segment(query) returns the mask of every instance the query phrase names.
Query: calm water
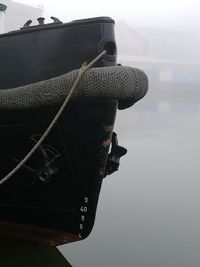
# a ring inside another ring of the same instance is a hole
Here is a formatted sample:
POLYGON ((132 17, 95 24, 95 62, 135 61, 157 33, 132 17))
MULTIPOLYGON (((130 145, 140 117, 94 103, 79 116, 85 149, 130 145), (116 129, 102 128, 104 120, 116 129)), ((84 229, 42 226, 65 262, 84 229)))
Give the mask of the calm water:
POLYGON ((200 45, 200 6, 198 0, 169 0, 164 2, 155 0, 125 1, 101 1, 96 5, 90 0, 69 2, 62 0, 55 1, 49 0, 16 0, 27 5, 40 5, 40 10, 33 9, 29 14, 23 13, 23 7, 18 7, 13 13, 9 11, 14 1, 0 0, 8 6, 6 29, 19 29, 25 22, 31 18, 36 22, 36 15, 40 13, 47 18, 53 15, 66 22, 71 20, 89 17, 109 15, 116 20, 116 37, 118 49, 119 62, 149 70, 150 76, 150 88, 147 96, 132 108, 118 113, 115 130, 118 134, 120 143, 128 149, 128 153, 121 161, 120 170, 104 181, 100 196, 94 228, 90 236, 84 241, 59 247, 62 253, 74 267, 200 267, 200 261, 200 171, 200 63, 199 49, 200 45), (169 84, 156 89, 151 82, 151 79, 172 80, 185 83, 180 86, 169 84))
MULTIPOLYGON (((144 267, 199 267, 200 259, 200 193, 200 137, 200 104, 196 101, 187 101, 175 102, 164 100, 166 102, 152 101, 152 96, 157 91, 150 91, 146 98, 129 110, 118 112, 117 120, 115 129, 118 133, 121 144, 128 148, 128 154, 122 159, 119 171, 104 181, 100 197, 95 225, 92 234, 85 241, 60 247, 62 252, 73 266, 80 267, 94 266, 99 267, 105 266, 144 267)), ((198 91, 195 96, 198 97, 198 91)))

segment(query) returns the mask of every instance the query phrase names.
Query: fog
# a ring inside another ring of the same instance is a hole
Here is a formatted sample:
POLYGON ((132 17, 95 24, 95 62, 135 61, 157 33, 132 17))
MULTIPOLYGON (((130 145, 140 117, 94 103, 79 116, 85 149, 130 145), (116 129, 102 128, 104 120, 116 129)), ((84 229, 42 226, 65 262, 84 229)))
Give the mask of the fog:
POLYGON ((21 1, 16 2, 42 7, 45 18, 53 14, 65 22, 76 19, 99 16, 110 16, 116 20, 116 38, 118 49, 118 61, 123 64, 141 68, 149 75, 149 91, 146 97, 130 109, 118 112, 115 130, 118 134, 120 144, 128 148, 128 154, 122 159, 119 171, 104 181, 100 196, 97 212, 96 222, 92 233, 85 241, 59 247, 63 254, 73 266, 80 267, 96 266, 115 267, 200 267, 200 193, 200 166, 199 162, 200 156, 200 94, 199 90, 200 84, 200 3, 194 0, 166 1, 147 0, 133 1, 58 1, 21 1))
POLYGON ((150 1, 146 0, 135 1, 129 0, 125 0, 122 2, 113 0, 109 1, 103 0, 98 2, 90 0, 80 1, 74 1, 68 2, 64 0, 55 1, 43 0, 18 0, 17 2, 28 4, 27 3, 37 6, 39 5, 44 7, 44 14, 48 16, 54 14, 65 20, 69 19, 69 20, 73 19, 106 15, 111 16, 117 20, 121 20, 126 21, 134 26, 142 26, 165 27, 175 28, 176 27, 193 28, 197 29, 200 20, 199 15, 200 10, 199 7, 199 1, 195 0, 172 0, 164 1, 154 0, 150 1))

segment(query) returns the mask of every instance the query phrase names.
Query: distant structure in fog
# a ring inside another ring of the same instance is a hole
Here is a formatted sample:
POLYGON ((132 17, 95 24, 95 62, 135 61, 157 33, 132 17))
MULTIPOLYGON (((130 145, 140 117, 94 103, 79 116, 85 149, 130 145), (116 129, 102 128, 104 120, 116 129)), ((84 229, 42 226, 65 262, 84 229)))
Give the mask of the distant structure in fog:
POLYGON ((15 2, 11 0, 3 0, 0 2, 6 5, 7 5, 7 9, 5 19, 5 30, 6 32, 19 29, 24 25, 27 20, 32 19, 33 21, 39 17, 41 17, 43 13, 43 10, 41 6, 37 7, 34 7, 19 3, 15 2))
POLYGON ((185 83, 193 83, 200 84, 200 55, 198 51, 200 46, 200 39, 197 33, 180 32, 164 29, 142 28, 133 28, 125 23, 121 22, 116 25, 116 37, 119 50, 119 59, 120 63, 126 64, 142 68, 148 73, 151 80, 164 82, 185 83))

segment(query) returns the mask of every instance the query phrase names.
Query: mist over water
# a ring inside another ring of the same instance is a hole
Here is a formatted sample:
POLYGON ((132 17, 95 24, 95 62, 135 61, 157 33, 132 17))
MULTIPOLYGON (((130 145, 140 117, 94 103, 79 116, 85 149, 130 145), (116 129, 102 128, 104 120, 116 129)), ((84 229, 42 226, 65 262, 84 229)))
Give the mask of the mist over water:
POLYGON ((194 103, 173 103, 171 108, 168 103, 152 104, 149 94, 143 102, 136 105, 133 109, 119 112, 115 131, 119 133, 120 144, 128 148, 128 154, 122 159, 119 172, 105 179, 102 188, 95 226, 90 237, 85 241, 60 248, 63 253, 77 266, 131 266, 146 267, 163 266, 198 267, 200 262, 199 250, 200 246, 200 232, 199 227, 200 223, 199 192, 200 185, 199 176, 199 160, 200 152, 199 134, 200 130, 199 121, 199 107, 194 103))
POLYGON ((159 27, 154 27, 134 25, 127 21, 117 21, 116 26, 116 36, 118 48, 118 59, 120 63, 143 69, 149 75, 149 91, 143 100, 130 109, 118 112, 115 130, 118 134, 120 144, 128 148, 128 154, 122 159, 119 171, 104 181, 100 197, 95 226, 91 236, 83 242, 66 246, 61 248, 62 252, 77 266, 104 266, 169 267, 198 267, 200 263, 200 210, 199 206, 200 200, 199 194, 200 186, 199 174, 200 143, 199 139, 200 133, 200 61, 199 50, 200 40, 199 29, 194 25, 195 13, 187 9, 187 22, 181 17, 182 23, 175 23, 177 27, 172 27, 172 22, 169 14, 169 25, 165 23, 159 27))
MULTIPOLYGON (((103 15, 108 15, 116 19, 116 38, 118 49, 118 61, 123 64, 143 69, 149 76, 149 91, 144 99, 128 110, 118 111, 115 130, 118 134, 119 144, 128 148, 128 154, 121 159, 121 165, 118 172, 104 180, 100 196, 97 212, 96 222, 92 233, 85 241, 59 247, 63 254, 73 266, 80 267, 96 266, 115 267, 200 267, 200 261, 200 170, 200 64, 200 29, 199 3, 195 1, 169 1, 165 4, 161 1, 142 1, 136 4, 131 1, 124 1, 117 3, 112 1, 105 6, 104 0, 97 5, 88 1, 80 3, 76 2, 68 4, 63 1, 47 1, 36 1, 44 7, 44 15, 56 15, 64 21, 103 15)), ((18 1, 33 4, 37 2, 25 1, 18 1)))

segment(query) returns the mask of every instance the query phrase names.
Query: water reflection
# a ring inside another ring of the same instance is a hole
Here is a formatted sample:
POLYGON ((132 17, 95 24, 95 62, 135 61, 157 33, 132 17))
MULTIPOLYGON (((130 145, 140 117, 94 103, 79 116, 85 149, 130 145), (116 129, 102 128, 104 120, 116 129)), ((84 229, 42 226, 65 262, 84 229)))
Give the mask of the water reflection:
MULTIPOLYGON (((200 261, 200 210, 199 206, 200 198, 199 194, 200 184, 199 173, 200 143, 199 139, 200 133, 200 57, 199 48, 200 44, 199 31, 199 10, 197 1, 165 2, 153 2, 144 1, 134 2, 134 8, 128 3, 115 2, 110 1, 112 8, 107 9, 108 3, 99 5, 97 10, 95 5, 87 5, 83 2, 84 8, 78 8, 75 2, 68 8, 63 1, 58 1, 56 11, 54 1, 47 2, 44 16, 55 15, 66 21, 72 16, 74 20, 86 16, 104 15, 104 12, 116 19, 116 33, 118 49, 119 62, 143 69, 148 73, 150 80, 150 88, 146 97, 129 110, 119 111, 115 129, 122 145, 128 148, 128 153, 121 161, 120 171, 104 180, 97 212, 97 217, 93 232, 85 241, 60 247, 60 249, 69 261, 76 267, 101 266, 148 267, 199 267, 200 261), (120 21, 114 10, 119 10, 119 17, 125 19, 129 13, 129 23, 120 21), (148 27, 151 21, 156 22, 157 28, 148 27), (140 3, 145 5, 139 8, 140 3)), ((6 31, 20 28, 26 20, 42 16, 43 11, 42 7, 35 9, 20 5, 20 13, 15 1, 2 0, 3 3, 8 4, 13 11, 7 14, 6 31)), ((20 0, 19 2, 32 2, 20 0)))
POLYGON ((96 222, 94 230, 88 239, 79 243, 60 248, 75 266, 110 266, 167 267, 172 266, 189 267, 199 267, 200 257, 199 253, 200 243, 200 210, 199 205, 200 199, 199 194, 200 182, 199 178, 200 168, 199 162, 200 154, 200 125, 199 92, 197 87, 185 86, 184 90, 180 92, 180 85, 172 84, 163 96, 157 87, 151 88, 145 99, 128 110, 118 112, 115 131, 119 132, 120 144, 128 148, 128 154, 122 159, 120 171, 104 181, 100 199, 96 222), (194 95, 190 95, 191 91, 194 95))
MULTIPOLYGON (((199 196, 200 182, 199 178, 200 168, 199 160, 200 156, 200 143, 199 139, 200 133, 200 70, 199 65, 191 63, 194 59, 198 61, 195 55, 196 48, 191 49, 194 53, 188 54, 188 50, 183 49, 177 52, 179 44, 184 40, 188 47, 192 46, 191 39, 186 40, 182 34, 176 35, 168 32, 168 36, 162 37, 160 30, 158 39, 151 38, 150 50, 144 49, 144 40, 138 32, 123 27, 123 35, 129 35, 118 38, 119 44, 119 61, 123 64, 141 68, 149 74, 149 91, 146 97, 132 108, 127 110, 118 112, 115 129, 122 145, 128 148, 128 153, 121 161, 121 169, 109 178, 105 179, 101 193, 94 230, 88 239, 80 243, 60 248, 75 266, 84 267, 88 266, 165 267, 198 267, 200 262, 199 250, 200 246, 200 219, 199 196), (162 48, 162 43, 168 38, 168 44, 162 48), (173 53, 169 53, 176 42, 173 53), (138 52, 138 56, 134 55, 134 51, 138 52), (162 54, 163 58, 159 58, 162 54)), ((148 32, 140 29, 147 39, 153 31, 148 32)))

